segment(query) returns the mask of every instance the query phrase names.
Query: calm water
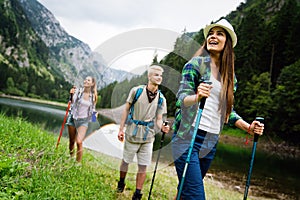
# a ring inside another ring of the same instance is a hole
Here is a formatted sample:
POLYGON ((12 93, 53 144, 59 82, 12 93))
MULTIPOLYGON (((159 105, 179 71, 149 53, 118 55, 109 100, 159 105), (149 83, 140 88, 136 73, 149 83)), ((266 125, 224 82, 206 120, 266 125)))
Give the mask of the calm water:
MULTIPOLYGON (((58 106, 48 105, 19 100, 6 98, 0 98, 0 112, 8 116, 16 116, 21 117, 30 122, 39 125, 44 129, 51 132, 59 134, 61 129, 65 114, 66 114, 66 109, 58 106)), ((100 123, 95 123, 94 128, 92 124, 91 129, 93 129, 97 126, 101 126, 112 122, 103 116, 98 115, 98 122, 100 123)), ((67 136, 67 129, 68 128, 64 127, 63 136, 67 136)), ((87 131, 90 132, 91 130, 87 131)))

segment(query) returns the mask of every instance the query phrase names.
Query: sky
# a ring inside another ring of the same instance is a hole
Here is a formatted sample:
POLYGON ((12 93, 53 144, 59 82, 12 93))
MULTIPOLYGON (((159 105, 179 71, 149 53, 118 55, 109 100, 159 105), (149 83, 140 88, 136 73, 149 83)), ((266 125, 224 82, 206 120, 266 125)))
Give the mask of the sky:
MULTIPOLYGON (((68 34, 73 36, 85 43, 89 45, 92 50, 97 51, 102 44, 109 45, 109 42, 116 42, 116 39, 126 32, 130 32, 133 37, 126 38, 135 41, 135 37, 140 37, 138 30, 147 29, 167 30, 172 36, 181 34, 185 28, 187 32, 193 32, 198 31, 202 28, 235 10, 244 0, 216 0, 212 1, 202 0, 142 0, 89 0, 85 1, 81 0, 37 0, 43 5, 53 14, 68 34)), ((170 51, 169 47, 167 48, 146 48, 142 46, 139 49, 136 45, 131 51, 127 49, 119 55, 112 55, 107 64, 115 68, 133 68, 135 69, 139 66, 148 65, 152 60, 155 53, 160 59, 170 51), (135 66, 129 67, 130 63, 135 66)), ((146 36, 152 37, 151 32, 148 31, 146 36)))

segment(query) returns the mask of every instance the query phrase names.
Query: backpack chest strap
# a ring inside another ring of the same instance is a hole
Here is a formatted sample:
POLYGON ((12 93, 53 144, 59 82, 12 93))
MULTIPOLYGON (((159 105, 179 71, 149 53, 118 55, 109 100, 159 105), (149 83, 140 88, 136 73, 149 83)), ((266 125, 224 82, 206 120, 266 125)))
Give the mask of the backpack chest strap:
POLYGON ((138 120, 132 120, 132 122, 136 125, 133 131, 132 135, 135 136, 137 135, 138 125, 141 125, 146 126, 146 130, 143 137, 144 142, 147 138, 148 132, 149 134, 149 129, 154 127, 154 122, 152 121, 147 122, 138 120))

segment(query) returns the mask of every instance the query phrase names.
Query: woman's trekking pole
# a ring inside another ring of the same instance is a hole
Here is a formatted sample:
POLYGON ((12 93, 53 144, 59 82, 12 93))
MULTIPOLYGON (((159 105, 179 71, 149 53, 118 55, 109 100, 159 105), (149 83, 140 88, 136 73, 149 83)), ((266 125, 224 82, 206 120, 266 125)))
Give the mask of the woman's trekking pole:
MULTIPOLYGON (((164 140, 165 132, 162 132, 162 134, 160 146, 157 158, 155 167, 152 179, 152 181, 149 193, 148 200, 150 200, 151 196, 151 194, 154 182, 155 177, 158 164, 158 163, 160 156, 161 151, 164 140)), ((164 124, 164 126, 167 126, 168 125, 168 121, 165 121, 164 124)))
MULTIPOLYGON (((193 135, 191 141, 188 153, 185 165, 182 177, 180 182, 180 186, 178 191, 176 200, 180 200, 180 198, 184 183, 185 179, 185 175, 189 164, 191 155, 195 141, 195 140, 197 133, 200 122, 200 121, 202 114, 203 109, 205 104, 206 98, 202 98, 199 104, 197 117, 196 118, 195 127, 193 135)), ((210 82, 206 82, 204 83, 211 84, 211 82, 210 82)))
POLYGON ((61 139, 64 128, 65 122, 66 122, 66 118, 67 118, 71 103, 72 99, 72 95, 74 94, 70 94, 70 96, 67 107, 65 115, 63 121, 62 125, 58 139, 56 146, 57 149, 60 142, 60 138, 61 139))
MULTIPOLYGON (((247 177, 246 185, 245 189, 244 196, 243 200, 247 200, 248 190, 250 186, 250 180, 253 166, 254 160, 256 149, 256 147, 259 136, 260 135, 256 134, 254 136, 254 140, 252 149, 252 153, 250 163, 249 169, 247 177)), ((256 121, 263 122, 264 120, 264 118, 260 117, 256 117, 256 121)))

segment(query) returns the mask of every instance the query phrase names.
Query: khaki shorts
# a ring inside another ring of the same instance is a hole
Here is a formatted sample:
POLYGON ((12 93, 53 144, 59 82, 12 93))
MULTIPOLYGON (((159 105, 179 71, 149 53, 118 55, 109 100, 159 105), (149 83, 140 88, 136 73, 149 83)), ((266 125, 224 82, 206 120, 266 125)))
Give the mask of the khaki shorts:
POLYGON ((152 155, 153 147, 153 142, 138 144, 140 143, 131 143, 125 140, 123 156, 123 160, 127 163, 132 163, 135 155, 137 155, 137 161, 138 165, 145 165, 147 166, 151 164, 152 155))

